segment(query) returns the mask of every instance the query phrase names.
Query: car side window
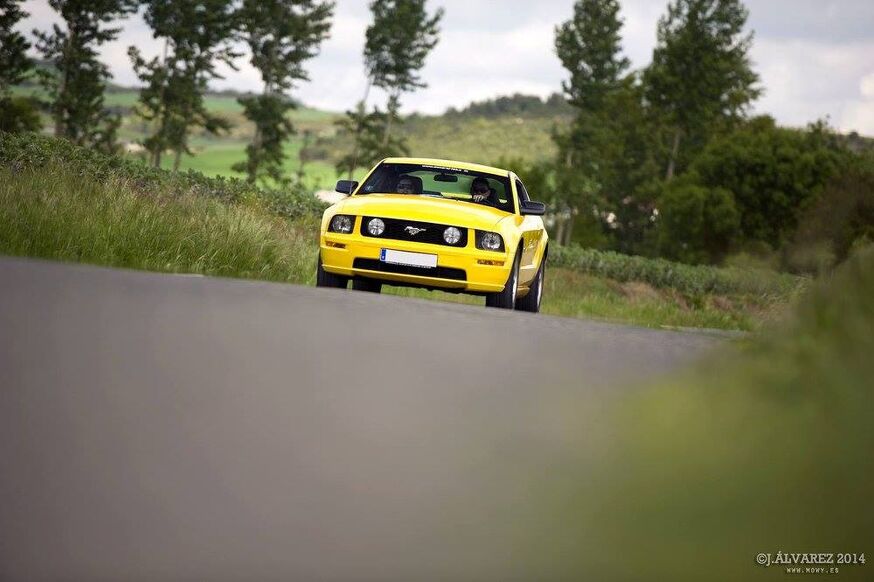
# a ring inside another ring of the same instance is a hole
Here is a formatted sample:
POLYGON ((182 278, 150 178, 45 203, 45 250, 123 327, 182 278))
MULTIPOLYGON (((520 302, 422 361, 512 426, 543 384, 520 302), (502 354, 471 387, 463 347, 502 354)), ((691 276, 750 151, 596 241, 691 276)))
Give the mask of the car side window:
POLYGON ((521 181, 517 179, 515 182, 517 191, 520 201, 525 202, 531 201, 528 194, 527 191, 521 181))

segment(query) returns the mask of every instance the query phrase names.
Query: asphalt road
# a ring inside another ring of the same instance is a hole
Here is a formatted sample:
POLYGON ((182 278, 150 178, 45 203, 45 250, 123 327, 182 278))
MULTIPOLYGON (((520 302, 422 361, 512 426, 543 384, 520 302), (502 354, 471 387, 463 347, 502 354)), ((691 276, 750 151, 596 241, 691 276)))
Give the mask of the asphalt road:
MULTIPOLYGON (((633 385, 679 367, 721 342, 713 337, 353 292, 264 283, 144 273, 0 257, 0 580, 354 580, 507 579, 526 577, 515 558, 527 539, 526 520, 544 504, 531 487, 532 479, 557 474, 580 457, 580 443, 597 450, 585 428, 633 385)), ((548 542, 548 531, 535 536, 548 542)))

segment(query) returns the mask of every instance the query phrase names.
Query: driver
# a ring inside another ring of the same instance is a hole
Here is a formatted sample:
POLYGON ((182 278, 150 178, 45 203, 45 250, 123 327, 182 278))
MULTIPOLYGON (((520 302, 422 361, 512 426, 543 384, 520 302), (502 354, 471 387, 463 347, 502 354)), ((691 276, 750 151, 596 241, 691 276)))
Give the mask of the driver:
POLYGON ((492 191, 486 178, 478 176, 472 181, 470 192, 472 196, 472 201, 479 203, 492 204, 491 197, 492 191))

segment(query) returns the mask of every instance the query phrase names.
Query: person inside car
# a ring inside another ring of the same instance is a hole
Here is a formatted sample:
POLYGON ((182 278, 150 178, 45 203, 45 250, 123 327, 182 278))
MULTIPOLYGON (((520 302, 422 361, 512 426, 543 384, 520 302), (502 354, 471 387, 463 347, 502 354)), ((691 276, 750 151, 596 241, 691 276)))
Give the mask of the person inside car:
POLYGON ((492 190, 487 179, 479 176, 472 181, 470 192, 472 196, 472 202, 494 205, 493 196, 494 190, 492 190))
POLYGON ((397 193, 406 194, 417 194, 421 193, 421 179, 416 177, 404 174, 399 177, 395 190, 397 193))

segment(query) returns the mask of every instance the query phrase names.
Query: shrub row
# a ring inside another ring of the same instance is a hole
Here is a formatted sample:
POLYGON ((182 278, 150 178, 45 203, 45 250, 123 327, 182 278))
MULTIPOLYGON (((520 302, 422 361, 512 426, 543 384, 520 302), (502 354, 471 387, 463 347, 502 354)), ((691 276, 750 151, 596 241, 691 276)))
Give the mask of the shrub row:
POLYGON ((176 172, 150 167, 138 161, 118 156, 107 155, 75 145, 68 141, 34 133, 10 133, 0 132, 0 164, 9 168, 14 172, 57 165, 82 178, 102 183, 114 180, 124 180, 138 193, 178 196, 184 194, 191 194, 213 198, 227 202, 240 202, 246 200, 259 200, 272 211, 287 218, 316 215, 320 214, 326 206, 310 193, 296 186, 281 190, 263 189, 238 178, 208 177, 199 172, 191 170, 176 172))
POLYGON ((550 248, 549 262, 551 266, 564 267, 620 281, 641 281, 660 288, 671 288, 686 294, 715 293, 719 294, 748 293, 762 295, 774 294, 787 295, 804 286, 807 280, 796 276, 765 271, 683 264, 666 260, 627 255, 609 251, 601 251, 573 245, 571 246, 550 248))

